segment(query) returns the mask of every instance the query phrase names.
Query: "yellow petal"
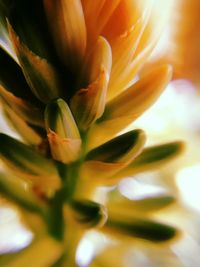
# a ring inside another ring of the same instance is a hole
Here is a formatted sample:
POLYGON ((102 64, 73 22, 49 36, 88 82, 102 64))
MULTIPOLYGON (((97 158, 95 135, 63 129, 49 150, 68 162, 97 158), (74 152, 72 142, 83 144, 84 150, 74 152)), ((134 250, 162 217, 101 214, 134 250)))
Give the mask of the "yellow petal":
POLYGON ((38 153, 32 148, 6 135, 1 133, 0 136, 1 145, 0 148, 1 157, 3 161, 8 167, 11 171, 15 172, 20 178, 22 178, 36 186, 38 186, 43 191, 52 190, 56 190, 61 187, 61 182, 55 163, 50 159, 44 157, 38 153))
POLYGON ((97 161, 86 161, 81 167, 80 172, 80 176, 83 181, 92 184, 97 185, 102 185, 106 183, 108 183, 107 179, 115 174, 123 168, 124 168, 124 163, 108 163, 97 161))
POLYGON ((112 68, 107 99, 109 99, 114 96, 120 93, 124 88, 119 86, 117 88, 114 92, 110 90, 113 88, 113 84, 115 84, 126 67, 131 63, 133 55, 138 45, 141 36, 145 26, 146 25, 148 16, 144 16, 144 17, 140 19, 137 23, 115 41, 112 47, 113 55, 113 66, 112 68))
POLYGON ((105 3, 99 15, 97 27, 97 33, 100 33, 103 29, 109 20, 114 11, 117 7, 119 4, 121 0, 108 0, 110 1, 105 1, 105 3))
POLYGON ((98 17, 99 14, 106 1, 107 0, 99 0, 93 1, 89 0, 81 0, 82 5, 84 13, 84 15, 87 26, 91 26, 89 25, 94 24, 94 21, 97 21, 98 17), (95 17, 94 15, 95 13, 95 17))
POLYGON ((116 200, 112 201, 112 199, 107 203, 108 212, 112 218, 116 219, 120 217, 129 218, 133 218, 137 215, 138 216, 139 215, 145 217, 150 215, 151 217, 151 214, 157 212, 174 203, 175 199, 170 196, 164 195, 162 196, 158 196, 136 200, 131 200, 121 196, 119 196, 116 200))
POLYGON ((40 135, 35 131, 19 116, 8 106, 5 103, 4 106, 4 110, 6 113, 6 115, 9 120, 14 128, 20 135, 26 143, 37 146, 41 144, 42 143, 42 139, 40 135))
POLYGON ((42 102, 46 103, 53 99, 58 97, 60 93, 60 83, 57 72, 53 66, 46 60, 38 56, 28 49, 20 40, 12 28, 11 24, 8 24, 9 29, 9 33, 11 37, 12 43, 15 49, 18 59, 23 71, 25 77, 30 87, 33 92, 42 102))
POLYGON ((161 93, 169 82, 171 78, 172 74, 172 70, 171 66, 167 65, 156 67, 156 68, 150 71, 147 75, 143 77, 131 87, 107 104, 105 112, 105 118, 111 119, 123 116, 127 114, 132 115, 134 120, 141 115, 145 110, 151 106, 154 101, 159 97, 161 93))
POLYGON ((144 31, 139 45, 136 52, 136 55, 139 55, 151 42, 155 46, 161 35, 163 31, 167 25, 169 17, 170 7, 171 5, 170 0, 168 1, 156 1, 154 0, 153 3, 151 14, 149 18, 149 21, 144 31))
POLYGON ((73 113, 75 117, 77 123, 80 129, 83 131, 87 130, 102 114, 104 110, 105 106, 105 103, 107 87, 106 84, 107 84, 106 75, 105 71, 102 69, 100 74, 97 80, 89 85, 87 89, 80 89, 74 96, 71 101, 70 105, 73 113))
POLYGON ((72 99, 70 105, 77 122, 79 126, 82 130, 85 130, 100 117, 104 111, 105 106, 107 89, 108 85, 110 72, 111 68, 111 51, 110 47, 108 43, 104 38, 100 37, 97 43, 92 56, 91 60, 89 64, 90 72, 90 79, 92 82, 87 89, 82 89, 77 92, 72 99))
MULTIPOLYGON (((7 31, 2 24, 1 20, 0 23, 0 48, 1 48, 8 53, 10 57, 11 57, 16 61, 14 62, 18 63, 18 59, 17 59, 16 55, 12 46, 12 44, 9 38, 9 35, 7 31)), ((6 25, 6 20, 5 23, 6 25)))
MULTIPOLYGON (((200 52, 199 48, 200 40, 200 32, 198 27, 200 20, 199 14, 200 6, 200 0, 193 0, 189 1, 185 0, 173 1, 173 4, 171 12, 171 36, 169 45, 166 49, 164 59, 173 64, 174 68, 174 78, 177 79, 185 79, 183 78, 190 79, 195 85, 200 86, 200 79, 199 75, 200 71, 200 52)), ((163 58, 160 59, 163 60, 163 58)))
POLYGON ((50 129, 60 136, 61 138, 80 139, 80 136, 78 128, 71 112, 66 102, 62 99, 58 99, 51 102, 46 106, 45 113, 45 124, 47 132, 50 129))
POLYGON ((87 45, 88 51, 89 53, 90 49, 97 39, 99 34, 99 33, 97 30, 97 24, 99 21, 99 15, 102 8, 103 7, 106 0, 94 0, 96 1, 88 0, 81 0, 82 3, 85 20, 87 31, 87 45))
POLYGON ((171 143, 163 144, 145 148, 139 156, 129 165, 121 171, 117 173, 113 178, 112 176, 112 180, 116 182, 120 180, 123 176, 124 177, 132 176, 140 172, 144 172, 145 171, 154 169, 167 163, 179 155, 184 151, 185 146, 183 142, 173 142, 171 143))
POLYGON ((43 111, 22 99, 13 95, 12 93, 4 89, 4 87, 0 85, 0 95, 5 103, 24 120, 29 123, 39 126, 44 126, 43 115, 43 111))
POLYGON ((172 72, 172 68, 168 65, 164 65, 155 68, 149 72, 131 87, 109 102, 106 106, 105 111, 101 119, 97 122, 93 128, 90 133, 89 147, 91 146, 93 147, 99 145, 99 141, 102 143, 110 139, 124 128, 130 123, 136 119, 154 103, 166 86, 171 78, 172 72))
MULTIPOLYGON (((103 35, 112 43, 117 37, 121 35, 128 30, 137 23, 137 21, 141 19, 144 15, 146 12, 146 10, 151 8, 152 6, 153 1, 151 0, 139 0, 141 1, 133 0, 121 0, 117 2, 119 3, 115 3, 115 9, 113 9, 112 16, 110 16, 109 21, 107 18, 107 24, 104 24, 103 35)), ((104 12, 107 12, 106 8, 104 12)), ((112 1, 107 1, 108 3, 112 1)))
MULTIPOLYGON (((148 23, 145 22, 144 28, 138 42, 137 48, 135 52, 130 59, 130 63, 124 68, 120 75, 114 75, 110 84, 109 91, 110 92, 108 98, 109 100, 117 95, 118 90, 124 90, 129 86, 133 84, 135 76, 144 63, 150 55, 153 49, 156 45, 158 40, 159 39, 164 28, 166 27, 169 16, 170 4, 168 1, 161 2, 152 0, 154 1, 143 0, 145 1, 140 1, 136 3, 133 0, 135 7, 135 13, 133 13, 137 19, 146 18, 148 23)), ((136 24, 137 20, 133 21, 132 26, 136 24)))
POLYGON ((62 254, 63 248, 61 243, 50 237, 46 236, 41 238, 38 238, 33 241, 31 245, 20 252, 8 255, 8 259, 6 262, 6 256, 5 259, 5 264, 7 264, 3 266, 12 267, 18 267, 27 266, 31 267, 40 266, 52 266, 59 258, 62 254))
POLYGON ((81 145, 81 140, 79 139, 62 138, 57 134, 49 129, 48 134, 48 140, 50 145, 52 157, 56 160, 60 161, 67 164, 72 162, 76 160, 79 156, 81 145))
POLYGON ((108 22, 112 15, 114 11, 117 7, 120 2, 120 0, 98 0, 94 1, 90 0, 82 0, 82 3, 86 22, 87 28, 87 48, 88 52, 90 51, 91 47, 95 44, 98 37, 102 33, 103 29, 108 22))
POLYGON ((121 135, 92 150, 87 154, 86 159, 87 160, 96 160, 106 162, 119 162, 126 163, 126 164, 139 154, 145 142, 145 135, 143 131, 139 129, 134 130, 121 135))
MULTIPOLYGON (((116 267, 125 267, 124 262, 128 262, 124 259, 127 259, 127 253, 130 249, 130 244, 129 244, 125 242, 120 242, 114 245, 112 244, 106 247, 107 248, 101 251, 101 252, 97 254, 90 265, 90 267, 103 267, 101 266, 111 267, 115 266, 116 267)), ((132 262, 134 261, 130 260, 130 264, 132 264, 132 262)))
POLYGON ((31 190, 27 190, 24 185, 24 181, 23 183, 19 178, 12 174, 7 171, 4 173, 5 172, 0 172, 0 189, 1 195, 2 195, 7 199, 13 203, 18 206, 19 210, 21 206, 21 208, 31 212, 43 214, 47 211, 47 207, 45 203, 34 194, 31 190))
POLYGON ((50 0, 43 0, 46 11, 47 16, 51 30, 53 34, 55 43, 59 54, 62 60, 68 65, 72 67, 80 63, 83 58, 85 52, 86 44, 86 30, 84 16, 82 8, 81 0, 56 0, 58 1, 50 0))
MULTIPOLYGON (((42 105, 40 102, 32 93, 26 81, 21 67, 4 51, 0 49, 0 59, 1 57, 0 63, 1 83, 4 89, 11 93, 15 96, 22 99, 27 101, 27 102, 32 104, 33 106, 40 107, 40 109, 42 105)), ((37 120, 38 116, 36 116, 37 120)), ((43 110, 42 113, 43 115, 43 110)))
POLYGON ((0 5, 0 40, 0 48, 1 48, 5 51, 17 62, 16 56, 13 50, 12 44, 9 38, 9 35, 7 27, 7 18, 9 14, 9 7, 8 3, 4 2, 1 2, 0 5))
POLYGON ((110 140, 114 137, 120 132, 123 127, 122 127, 124 124, 129 125, 133 120, 132 116, 130 115, 131 116, 125 115, 127 116, 121 116, 121 117, 109 120, 104 121, 106 122, 98 123, 94 124, 94 125, 90 130, 88 136, 88 141, 87 145, 89 151, 90 150, 99 146, 110 140))
POLYGON ((89 70, 89 78, 90 82, 91 82, 95 81, 98 77, 99 73, 103 67, 103 69, 105 69, 107 80, 109 80, 110 72, 111 72, 112 60, 112 53, 110 45, 107 41, 106 39, 101 36, 98 39, 97 43, 95 45, 89 60, 87 68, 88 66, 89 70))
POLYGON ((111 141, 105 144, 100 147, 93 150, 88 154, 88 159, 91 159, 85 161, 81 168, 80 177, 89 182, 96 184, 113 184, 113 180, 108 178, 114 175, 118 172, 127 166, 141 151, 145 141, 145 137, 143 131, 139 130, 134 131, 130 132, 118 137, 111 141))
POLYGON ((123 91, 134 83, 136 75, 142 66, 148 58, 150 55, 154 47, 154 43, 150 43, 138 56, 136 56, 131 63, 127 65, 118 77, 114 76, 113 77, 111 82, 109 85, 109 94, 107 95, 107 99, 108 101, 111 100, 118 95, 118 92, 123 91))

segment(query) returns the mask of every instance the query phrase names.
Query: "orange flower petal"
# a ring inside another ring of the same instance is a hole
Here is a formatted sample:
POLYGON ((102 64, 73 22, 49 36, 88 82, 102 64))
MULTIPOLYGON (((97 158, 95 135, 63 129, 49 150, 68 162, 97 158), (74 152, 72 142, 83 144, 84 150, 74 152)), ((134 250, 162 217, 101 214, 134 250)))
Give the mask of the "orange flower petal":
POLYGON ((67 65, 71 66, 75 66, 80 63, 84 55, 86 46, 86 29, 83 11, 82 9, 82 5, 80 0, 44 0, 44 4, 46 11, 48 20, 52 31, 54 36, 54 40, 59 54, 61 58, 67 65))
POLYGON ((91 61, 89 64, 90 72, 90 79, 91 83, 87 89, 82 89, 77 92, 74 96, 71 101, 71 108, 78 124, 81 129, 85 130, 94 122, 101 116, 104 111, 106 100, 106 96, 109 79, 112 61, 111 49, 109 44, 103 37, 99 37, 99 39, 94 49, 91 61))
POLYGON ((171 78, 172 72, 171 66, 167 65, 163 65, 153 69, 132 86, 115 98, 109 102, 106 106, 105 112, 99 121, 94 126, 90 133, 89 146, 95 147, 102 143, 110 139, 126 127, 145 111, 154 103, 166 86, 171 78))

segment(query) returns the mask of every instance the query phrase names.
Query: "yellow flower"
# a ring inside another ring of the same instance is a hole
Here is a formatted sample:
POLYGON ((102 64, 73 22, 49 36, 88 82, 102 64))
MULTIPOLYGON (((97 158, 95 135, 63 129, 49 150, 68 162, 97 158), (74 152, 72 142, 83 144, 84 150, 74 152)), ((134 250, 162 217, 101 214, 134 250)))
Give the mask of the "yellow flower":
POLYGON ((177 235, 175 228, 153 221, 145 211, 155 211, 171 203, 174 199, 163 196, 154 200, 146 198, 142 201, 135 203, 119 197, 118 207, 125 207, 124 212, 114 209, 115 203, 111 199, 107 210, 102 203, 94 202, 94 193, 99 186, 114 185, 123 178, 143 170, 155 168, 181 152, 182 142, 176 142, 143 149, 145 142, 145 133, 139 129, 120 134, 128 125, 148 109, 157 98, 171 79, 172 68, 168 65, 155 66, 143 75, 136 76, 156 45, 166 21, 167 13, 158 0, 58 0, 28 1, 22 0, 12 1, 7 4, 4 0, 0 2, 1 11, 0 30, 0 60, 0 93, 5 114, 23 140, 17 140, 5 134, 0 133, 0 149, 2 162, 9 169, 0 173, 0 192, 18 207, 25 221, 37 237, 38 232, 29 216, 31 211, 39 219, 44 237, 35 240, 19 259, 17 266, 25 266, 28 258, 37 256, 40 250, 44 254, 44 244, 48 243, 51 251, 56 250, 56 256, 51 259, 43 255, 41 262, 38 256, 38 266, 48 266, 61 256, 70 267, 75 266, 75 254, 77 245, 87 229, 98 227, 103 231, 117 237, 121 235, 145 239, 155 242, 165 241, 177 235), (134 211, 130 217, 130 210, 134 211))

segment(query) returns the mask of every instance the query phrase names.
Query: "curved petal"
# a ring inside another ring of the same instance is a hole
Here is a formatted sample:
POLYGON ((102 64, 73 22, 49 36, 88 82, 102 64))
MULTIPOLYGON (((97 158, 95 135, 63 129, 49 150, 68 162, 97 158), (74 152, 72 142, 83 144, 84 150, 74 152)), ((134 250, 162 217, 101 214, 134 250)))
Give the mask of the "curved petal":
POLYGON ((145 137, 143 131, 139 130, 136 130, 131 132, 127 133, 116 138, 98 148, 95 149, 88 153, 88 156, 86 156, 86 160, 81 167, 80 176, 83 180, 96 184, 109 184, 114 182, 108 178, 115 175, 118 172, 124 168, 140 153, 145 141, 145 137))
POLYGON ((84 17, 81 2, 80 0, 56 0, 58 1, 50 0, 43 0, 49 24, 53 34, 56 47, 61 59, 67 65, 75 68, 76 64, 80 64, 84 56, 86 47, 86 29, 84 17))
POLYGON ((113 66, 110 79, 108 92, 107 99, 113 98, 116 95, 123 91, 124 87, 118 86, 117 86, 119 79, 119 78, 127 67, 127 66, 131 64, 133 56, 139 44, 140 40, 141 37, 149 17, 150 10, 146 10, 148 11, 129 29, 123 34, 118 37, 115 41, 112 46, 113 60, 113 66))
POLYGON ((11 123, 11 125, 17 132, 22 138, 25 142, 26 143, 34 146, 38 146, 42 144, 42 137, 27 123, 14 111, 13 111, 11 107, 10 107, 5 103, 3 103, 3 108, 6 118, 7 118, 9 123, 11 123))
POLYGON ((38 108, 27 102, 26 101, 15 96, 10 92, 9 92, 6 90, 0 85, 0 95, 3 101, 14 111, 24 120, 29 123, 35 125, 42 127, 44 126, 43 115, 43 111, 38 108))
POLYGON ((36 106, 40 107, 42 106, 40 102, 34 95, 31 91, 28 85, 24 76, 21 68, 5 51, 0 48, 0 83, 6 90, 10 92, 17 97, 18 97, 25 100, 30 103, 34 104, 36 106))
POLYGON ((63 99, 58 99, 51 102, 46 106, 45 113, 45 122, 46 130, 48 131, 49 129, 57 133, 61 138, 65 138, 80 139, 80 136, 79 131, 73 116, 70 109, 67 104, 63 99))
POLYGON ((11 170, 16 172, 19 176, 27 180, 33 184, 37 186, 43 190, 56 190, 61 187, 61 183, 57 169, 52 160, 45 158, 30 147, 4 134, 0 134, 1 147, 0 147, 1 157, 3 161, 11 170))
POLYGON ((155 168, 159 165, 168 163, 169 161, 173 159, 184 151, 185 146, 183 142, 174 142, 170 143, 164 144, 145 148, 139 156, 129 165, 113 177, 112 178, 113 181, 118 181, 123 177, 133 176, 134 174, 148 170, 151 170, 155 168))
POLYGON ((103 115, 93 128, 90 133, 89 146, 96 146, 110 139, 136 119, 139 116, 148 109, 159 96, 166 86, 171 78, 172 72, 171 66, 167 65, 163 65, 155 68, 150 71, 137 82, 132 86, 115 98, 107 103, 105 111, 103 115))
MULTIPOLYGON (((118 92, 125 90, 128 86, 132 85, 137 71, 141 68, 145 61, 150 55, 152 51, 155 47, 159 38, 160 38, 162 31, 167 24, 167 20, 169 16, 170 4, 166 1, 161 2, 152 0, 153 1, 145 0, 134 3, 137 1, 127 1, 125 0, 121 2, 132 2, 131 5, 135 6, 126 13, 133 15, 129 19, 132 23, 129 28, 125 28, 124 32, 130 29, 131 25, 137 27, 138 21, 141 21, 141 29, 138 33, 138 37, 136 49, 130 58, 129 64, 126 64, 119 75, 115 75, 113 71, 113 78, 111 75, 111 82, 110 82, 108 99, 111 99, 118 94, 118 92)), ((112 47, 114 47, 115 41, 112 40, 112 47)), ((119 21, 118 17, 116 17, 115 21, 119 21)), ((113 20, 113 25, 115 22, 113 20)), ((128 3, 125 5, 129 5, 128 3)))
POLYGON ((88 64, 90 72, 90 80, 91 84, 89 85, 87 89, 82 89, 77 92, 73 97, 70 104, 72 110, 77 122, 79 126, 82 130, 87 130, 91 124, 95 122, 102 115, 104 111, 106 100, 107 89, 108 85, 111 68, 112 61, 112 57, 110 45, 108 43, 103 37, 99 37, 98 41, 95 47, 90 60, 88 64))
POLYGON ((141 215, 145 217, 151 215, 151 214, 159 211, 167 207, 175 202, 175 200, 172 196, 162 195, 161 196, 149 197, 144 198, 137 200, 131 200, 124 197, 120 196, 115 200, 111 200, 107 202, 108 213, 109 213, 111 217, 116 219, 120 217, 127 217, 131 218, 137 215, 141 215))
POLYGON ((131 160, 139 154, 145 142, 145 135, 143 131, 141 130, 134 130, 129 132, 128 132, 117 137, 98 147, 92 150, 87 154, 86 159, 87 160, 96 160, 100 161, 113 163, 116 162, 126 162, 131 160))
POLYGON ((28 49, 20 40, 12 28, 12 27, 9 23, 9 32, 11 37, 12 43, 16 51, 17 56, 23 71, 25 77, 29 85, 33 92, 42 102, 46 103, 51 100, 55 98, 59 97, 60 92, 61 88, 60 83, 57 72, 53 66, 45 59, 41 58, 28 49))
POLYGON ((10 5, 9 3, 5 3, 5 1, 1 1, 0 4, 0 47, 4 49, 17 63, 17 58, 13 49, 12 44, 10 40, 8 31, 7 27, 7 23, 6 19, 8 15, 9 11, 10 5))

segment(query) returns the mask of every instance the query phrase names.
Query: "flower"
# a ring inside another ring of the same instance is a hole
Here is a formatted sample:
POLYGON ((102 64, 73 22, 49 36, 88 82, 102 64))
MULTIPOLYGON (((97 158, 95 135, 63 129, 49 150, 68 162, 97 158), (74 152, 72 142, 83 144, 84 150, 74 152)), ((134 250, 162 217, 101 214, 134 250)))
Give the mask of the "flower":
POLYGON ((29 255, 35 256, 38 250, 44 255, 47 243, 49 251, 55 251, 52 257, 38 257, 36 265, 40 266, 52 264, 60 257, 67 262, 68 266, 75 266, 75 254, 77 245, 86 231, 95 227, 114 236, 118 233, 157 242, 165 241, 175 236, 177 232, 173 227, 156 222, 144 214, 144 210, 161 208, 171 203, 173 199, 163 196, 158 199, 159 205, 154 200, 146 198, 141 202, 134 203, 119 197, 118 206, 125 205, 124 214, 120 217, 120 211, 105 207, 105 203, 94 202, 94 193, 100 185, 108 186, 117 184, 122 178, 150 168, 155 168, 159 163, 164 163, 181 152, 183 146, 180 141, 143 149, 145 142, 145 134, 140 128, 120 134, 129 124, 144 112, 159 96, 171 78, 172 70, 169 65, 156 66, 143 75, 135 77, 139 70, 148 58, 156 44, 166 20, 166 11, 160 12, 158 1, 148 0, 139 1, 133 0, 107 0, 102 1, 74 0, 47 0, 41 1, 9 0, 0 2, 1 8, 0 33, 1 38, 0 65, 0 93, 5 114, 20 136, 21 140, 17 140, 3 133, 0 134, 0 149, 2 162, 8 169, 0 174, 1 193, 18 207, 25 221, 37 237, 19 260, 18 265, 23 267, 29 255), (134 211, 134 216, 130 217, 130 210, 134 211), (39 226, 35 228, 35 218, 39 226), (41 233, 41 228, 43 237, 37 238, 41 233), (30 213, 34 214, 33 219, 30 213))

